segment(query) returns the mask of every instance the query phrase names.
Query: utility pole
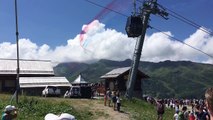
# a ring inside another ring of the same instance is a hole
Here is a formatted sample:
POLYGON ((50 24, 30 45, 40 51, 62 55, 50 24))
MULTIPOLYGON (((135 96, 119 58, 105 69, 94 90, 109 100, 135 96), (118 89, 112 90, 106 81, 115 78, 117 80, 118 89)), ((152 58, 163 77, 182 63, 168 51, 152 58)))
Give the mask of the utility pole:
POLYGON ((16 93, 15 91, 16 97, 16 102, 18 105, 18 95, 20 86, 19 85, 19 75, 20 71, 19 62, 19 39, 18 35, 19 37, 18 26, 18 21, 17 6, 17 0, 15 0, 15 15, 16 29, 16 38, 17 52, 17 66, 16 73, 17 71, 16 82, 16 93))
POLYGON ((126 94, 125 96, 129 99, 132 99, 134 87, 136 79, 138 68, 140 60, 142 49, 144 41, 146 30, 147 29, 150 16, 150 14, 158 14, 163 17, 168 16, 168 12, 167 14, 164 10, 160 10, 157 3, 157 0, 149 0, 144 2, 143 7, 141 10, 141 14, 143 26, 141 35, 139 40, 137 40, 136 45, 136 47, 134 53, 132 66, 130 71, 130 75, 128 84, 126 94))

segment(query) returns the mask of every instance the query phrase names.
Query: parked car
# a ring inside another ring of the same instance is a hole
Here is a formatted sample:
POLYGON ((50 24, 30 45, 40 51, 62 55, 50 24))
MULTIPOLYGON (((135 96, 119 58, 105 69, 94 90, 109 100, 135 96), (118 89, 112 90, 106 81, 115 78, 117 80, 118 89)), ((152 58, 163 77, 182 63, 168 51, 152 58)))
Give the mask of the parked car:
POLYGON ((81 87, 79 86, 73 86, 69 89, 71 90, 66 91, 65 95, 64 93, 64 98, 77 97, 81 97, 81 87))
POLYGON ((44 90, 42 92, 42 96, 46 97, 49 96, 55 96, 59 97, 61 94, 61 92, 59 88, 55 86, 46 86, 44 90))

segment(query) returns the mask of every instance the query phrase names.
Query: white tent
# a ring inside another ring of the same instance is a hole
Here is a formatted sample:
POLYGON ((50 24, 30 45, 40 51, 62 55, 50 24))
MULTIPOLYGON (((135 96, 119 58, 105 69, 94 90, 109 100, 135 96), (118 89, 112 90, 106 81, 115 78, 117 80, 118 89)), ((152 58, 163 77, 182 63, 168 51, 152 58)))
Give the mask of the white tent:
POLYGON ((86 84, 89 83, 85 81, 85 80, 81 75, 81 74, 71 83, 74 84, 86 84))

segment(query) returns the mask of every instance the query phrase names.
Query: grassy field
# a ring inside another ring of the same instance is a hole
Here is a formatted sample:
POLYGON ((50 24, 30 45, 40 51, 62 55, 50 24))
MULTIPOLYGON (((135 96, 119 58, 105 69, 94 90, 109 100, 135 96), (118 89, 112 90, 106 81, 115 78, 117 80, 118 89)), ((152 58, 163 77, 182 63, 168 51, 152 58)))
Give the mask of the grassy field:
MULTIPOLYGON (((156 120, 157 116, 156 108, 153 104, 152 106, 151 104, 138 99, 134 99, 130 101, 125 99, 121 102, 123 103, 123 107, 124 111, 126 111, 130 112, 130 119, 133 120, 156 120)), ((163 120, 172 120, 173 118, 174 111, 170 109, 166 109, 163 117, 163 120)))
MULTIPOLYGON (((53 98, 31 97, 24 96, 20 96, 19 103, 20 104, 15 104, 15 101, 13 100, 12 104, 18 107, 19 111, 18 112, 19 114, 17 119, 20 120, 44 120, 44 116, 48 113, 60 114, 61 113, 69 113, 73 115, 79 120, 102 120, 100 119, 107 120, 115 119, 117 118, 112 116, 120 115, 118 116, 120 117, 125 116, 130 120, 154 120, 157 118, 156 111, 155 107, 152 105, 141 100, 135 99, 134 99, 130 101, 123 99, 122 102, 122 108, 121 106, 122 113, 119 113, 111 108, 103 105, 103 100, 101 99, 97 100, 91 99, 75 99, 53 98)), ((9 104, 10 104, 11 95, 0 94, 0 107, 1 111, 3 111, 5 106, 9 104)), ((171 120, 173 115, 173 110, 166 110, 165 114, 164 115, 164 120, 171 120)))

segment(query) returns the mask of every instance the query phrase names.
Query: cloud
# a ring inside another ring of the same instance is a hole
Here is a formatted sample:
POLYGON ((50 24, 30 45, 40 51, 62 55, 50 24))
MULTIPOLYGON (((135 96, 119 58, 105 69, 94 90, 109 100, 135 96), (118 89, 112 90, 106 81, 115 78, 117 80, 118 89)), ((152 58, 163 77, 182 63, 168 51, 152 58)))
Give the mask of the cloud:
MULTIPOLYGON (((155 33, 148 37, 147 38, 144 47, 144 59, 150 61, 156 61, 156 62, 164 60, 175 60, 173 61, 182 60, 188 60, 196 62, 209 63, 213 63, 212 59, 213 59, 206 55, 178 41, 173 40, 167 36, 162 34, 162 33, 157 32, 159 33, 155 33)), ((211 47, 213 44, 213 37, 205 33, 200 30, 197 30, 194 34, 190 35, 187 39, 186 38, 183 42, 189 45, 206 53, 212 56, 213 56, 213 48, 211 47)), ((170 33, 172 32, 164 32, 167 34, 171 36, 174 36, 170 33)))
MULTIPOLYGON (((51 48, 46 44, 40 46, 29 39, 24 38, 19 40, 20 58, 25 59, 49 59, 53 62, 56 63, 73 61, 84 62, 89 62, 96 61, 100 59, 121 60, 132 59, 135 47, 136 42, 136 38, 128 38, 127 35, 117 31, 113 29, 105 28, 105 25, 98 21, 94 21, 93 24, 84 35, 83 48, 81 45, 79 40, 81 35, 79 33, 75 38, 67 40, 67 45, 58 46, 55 48, 51 48)), ((151 35, 146 37, 142 51, 142 55, 141 60, 145 61, 149 61, 156 62, 167 60, 173 60, 175 61, 180 60, 188 60, 196 62, 213 63, 213 59, 177 41, 173 40, 167 36, 161 33, 157 32, 151 35)), ((213 37, 199 30, 197 30, 194 34, 190 35, 184 42, 209 54, 213 56, 213 37)), ((16 58, 16 45, 8 42, 0 43, 0 50, 1 58, 16 58)), ((171 32, 168 31, 167 34, 173 36, 171 32)), ((84 25, 82 28, 86 27, 84 25)))

